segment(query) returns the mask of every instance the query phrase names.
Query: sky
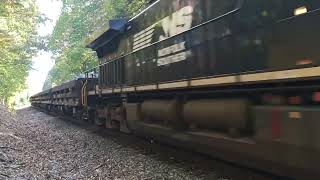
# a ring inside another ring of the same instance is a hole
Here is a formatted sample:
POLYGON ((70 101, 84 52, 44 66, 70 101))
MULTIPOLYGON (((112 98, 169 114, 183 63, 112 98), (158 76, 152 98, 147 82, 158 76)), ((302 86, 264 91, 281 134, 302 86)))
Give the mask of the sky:
MULTIPOLYGON (((30 96, 42 91, 43 84, 46 79, 48 73, 54 64, 54 60, 50 57, 53 55, 49 52, 47 52, 41 51, 43 52, 39 52, 37 56, 33 57, 32 62, 33 60, 33 70, 30 71, 29 76, 27 80, 28 89, 27 92, 29 96, 30 96)), ((60 15, 61 11, 62 4, 60 0, 37 0, 37 2, 40 12, 45 15, 50 19, 53 21, 47 21, 47 23, 45 24, 40 25, 38 29, 38 34, 42 36, 48 35, 52 33, 55 24, 60 15)))

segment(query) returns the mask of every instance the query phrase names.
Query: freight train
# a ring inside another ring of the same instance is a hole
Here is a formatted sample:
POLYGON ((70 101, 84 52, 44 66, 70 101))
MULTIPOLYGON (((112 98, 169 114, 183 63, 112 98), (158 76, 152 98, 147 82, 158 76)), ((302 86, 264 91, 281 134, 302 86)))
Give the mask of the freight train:
POLYGON ((320 40, 320 1, 314 0, 157 0, 139 14, 131 19, 116 19, 108 21, 90 40, 87 47, 96 52, 99 59, 99 67, 86 73, 86 78, 78 79, 35 95, 30 100, 33 106, 40 107, 46 110, 69 114, 105 127, 127 133, 155 138, 160 141, 210 155, 217 158, 289 177, 315 178, 319 174, 320 146, 320 60, 319 44, 320 40))

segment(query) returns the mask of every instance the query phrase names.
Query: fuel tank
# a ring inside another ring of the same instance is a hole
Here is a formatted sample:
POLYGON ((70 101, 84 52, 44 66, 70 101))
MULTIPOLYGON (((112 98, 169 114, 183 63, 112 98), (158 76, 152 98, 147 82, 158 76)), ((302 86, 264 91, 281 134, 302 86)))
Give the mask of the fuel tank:
POLYGON ((166 122, 170 122, 172 123, 177 121, 178 119, 178 105, 177 101, 173 100, 150 100, 142 103, 141 108, 142 115, 144 120, 154 121, 161 122, 161 121, 166 122))
POLYGON ((248 129, 249 121, 249 102, 245 99, 221 99, 217 100, 196 100, 187 102, 183 107, 183 118, 187 123, 192 124, 198 127, 201 127, 207 129, 228 129, 232 128, 240 130, 244 130, 248 129))

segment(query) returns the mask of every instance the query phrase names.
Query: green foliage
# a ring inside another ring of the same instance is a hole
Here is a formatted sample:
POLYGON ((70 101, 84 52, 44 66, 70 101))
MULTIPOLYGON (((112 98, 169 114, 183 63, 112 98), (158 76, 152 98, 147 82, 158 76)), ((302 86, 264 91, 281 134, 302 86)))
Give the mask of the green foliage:
POLYGON ((133 0, 133 2, 132 0, 130 4, 129 2, 128 11, 129 15, 133 16, 136 15, 146 6, 147 2, 152 2, 149 0, 150 1, 144 0, 133 0))
POLYGON ((116 18, 132 17, 144 7, 146 0, 62 0, 63 4, 62 13, 56 25, 48 44, 48 49, 54 53, 56 62, 54 67, 49 73, 43 88, 47 89, 51 87, 55 84, 60 84, 65 81, 72 79, 83 72, 96 66, 97 66, 97 59, 95 54, 90 50, 85 48, 85 40, 95 31, 107 23, 109 19, 116 18))
POLYGON ((31 67, 31 58, 37 51, 37 39, 36 28, 38 23, 40 23, 38 11, 36 5, 35 0, 2 0, 0 3, 0 100, 8 101, 10 97, 14 95, 18 91, 22 90, 25 86, 26 78, 31 67))

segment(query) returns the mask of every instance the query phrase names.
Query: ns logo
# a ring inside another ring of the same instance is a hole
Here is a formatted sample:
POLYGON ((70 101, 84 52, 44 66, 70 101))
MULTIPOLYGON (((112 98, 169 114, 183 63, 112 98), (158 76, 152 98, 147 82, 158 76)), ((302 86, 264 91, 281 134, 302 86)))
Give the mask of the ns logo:
POLYGON ((186 6, 182 8, 161 20, 161 24, 164 34, 159 36, 159 39, 160 41, 176 35, 188 30, 192 27, 193 14, 194 8, 193 10, 193 6, 186 6))

